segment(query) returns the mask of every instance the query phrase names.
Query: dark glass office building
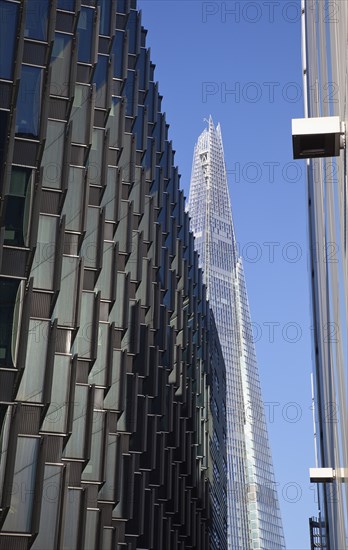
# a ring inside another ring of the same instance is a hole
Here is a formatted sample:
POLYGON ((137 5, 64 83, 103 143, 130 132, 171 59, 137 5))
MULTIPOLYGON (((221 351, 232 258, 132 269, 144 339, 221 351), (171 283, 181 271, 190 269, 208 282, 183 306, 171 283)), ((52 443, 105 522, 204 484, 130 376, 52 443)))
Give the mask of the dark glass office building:
POLYGON ((0 550, 141 550, 226 549, 226 514, 225 375, 220 346, 206 297, 177 170, 158 89, 135 2, 127 0, 0 0, 0 199, 0 550))

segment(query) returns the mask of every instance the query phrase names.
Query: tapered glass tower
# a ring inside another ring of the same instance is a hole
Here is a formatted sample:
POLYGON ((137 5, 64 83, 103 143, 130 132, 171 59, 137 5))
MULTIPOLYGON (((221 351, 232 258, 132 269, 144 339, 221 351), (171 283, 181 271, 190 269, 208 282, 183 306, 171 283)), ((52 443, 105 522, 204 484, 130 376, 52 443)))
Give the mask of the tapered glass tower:
POLYGON ((228 512, 228 548, 235 550, 279 550, 285 548, 282 525, 274 479, 273 468, 252 334, 248 301, 243 270, 242 260, 237 251, 226 173, 220 125, 215 128, 211 116, 207 127, 199 137, 194 152, 188 210, 191 217, 191 227, 196 237, 196 248, 199 253, 210 302, 214 314, 226 366, 227 392, 227 410, 228 512))

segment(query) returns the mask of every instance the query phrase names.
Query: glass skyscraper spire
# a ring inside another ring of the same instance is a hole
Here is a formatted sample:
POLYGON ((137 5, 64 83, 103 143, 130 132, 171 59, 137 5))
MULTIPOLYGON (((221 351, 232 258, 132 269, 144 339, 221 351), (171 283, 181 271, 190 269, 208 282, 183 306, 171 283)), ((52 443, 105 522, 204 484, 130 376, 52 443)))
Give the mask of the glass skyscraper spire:
POLYGON ((242 260, 238 253, 232 218, 220 125, 215 128, 211 116, 207 127, 199 137, 194 152, 188 209, 191 219, 191 226, 196 238, 195 244, 200 256, 200 265, 203 269, 209 301, 214 314, 226 367, 227 395, 226 402, 227 430, 228 504, 228 548, 235 550, 280 550, 285 548, 282 525, 274 479, 273 468, 252 334, 250 316, 242 260))

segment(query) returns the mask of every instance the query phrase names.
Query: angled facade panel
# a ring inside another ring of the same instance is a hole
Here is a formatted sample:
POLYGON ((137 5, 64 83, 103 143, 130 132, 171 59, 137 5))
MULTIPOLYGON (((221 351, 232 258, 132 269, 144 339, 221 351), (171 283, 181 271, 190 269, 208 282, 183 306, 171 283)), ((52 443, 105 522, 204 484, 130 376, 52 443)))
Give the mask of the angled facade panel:
POLYGON ((224 416, 215 414, 212 403, 225 404, 224 367, 194 247, 166 123, 139 15, 134 0, 37 0, 14 1, 0 0, 0 32, 9 50, 0 56, 1 257, 0 270, 0 550, 195 549, 208 550, 212 536, 226 549, 226 532, 224 416), (219 516, 213 511, 216 497, 220 498, 219 516), (215 433, 220 455, 212 454, 215 433), (221 381, 211 376, 216 363, 221 381))

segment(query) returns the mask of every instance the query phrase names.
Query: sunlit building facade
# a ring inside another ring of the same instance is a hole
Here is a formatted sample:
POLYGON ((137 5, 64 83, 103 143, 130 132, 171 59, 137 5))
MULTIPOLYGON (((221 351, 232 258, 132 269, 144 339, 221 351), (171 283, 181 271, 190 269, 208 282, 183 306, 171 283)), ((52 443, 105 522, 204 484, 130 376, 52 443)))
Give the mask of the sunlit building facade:
MULTIPOLYGON (((331 470, 331 478, 317 484, 319 513, 315 525, 316 546, 328 550, 340 550, 348 548, 348 325, 348 223, 347 134, 345 140, 345 150, 341 150, 340 156, 307 160, 308 204, 310 262, 310 282, 312 297, 313 337, 313 362, 315 413, 315 457, 309 466, 331 470)), ((325 3, 320 0, 302 0, 302 32, 305 117, 323 117, 338 116, 348 130, 348 107, 347 103, 348 83, 347 69, 348 57, 346 44, 348 39, 348 2, 325 3)))
POLYGON ((227 393, 227 420, 228 518, 228 548, 235 550, 248 550, 252 549, 279 550, 285 548, 279 507, 273 472, 273 468, 252 333, 248 301, 241 258, 238 253, 233 225, 220 125, 215 128, 211 116, 207 127, 199 137, 194 150, 188 210, 191 218, 191 227, 195 235, 195 244, 207 289, 207 294, 215 319, 226 367, 227 393))
POLYGON ((146 34, 134 1, 124 0, 0 0, 0 191, 0 550, 197 550, 226 549, 227 510, 222 497, 226 485, 225 416, 225 384, 224 363, 207 300, 177 170, 146 41, 146 34))

